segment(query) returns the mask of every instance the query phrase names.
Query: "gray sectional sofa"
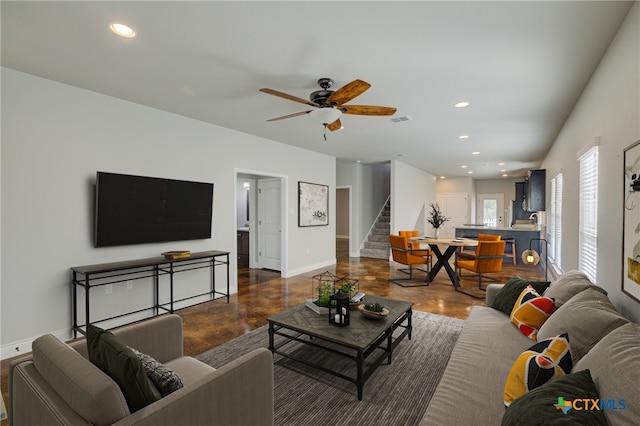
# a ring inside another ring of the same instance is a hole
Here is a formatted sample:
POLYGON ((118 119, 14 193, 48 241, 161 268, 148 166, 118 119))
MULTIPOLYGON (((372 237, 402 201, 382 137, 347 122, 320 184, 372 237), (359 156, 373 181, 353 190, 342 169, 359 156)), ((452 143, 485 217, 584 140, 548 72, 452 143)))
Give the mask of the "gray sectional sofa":
MULTIPOLYGON (((544 294, 555 299, 556 309, 538 331, 538 341, 566 332, 569 336, 573 363, 572 374, 584 370, 589 370, 604 406, 602 411, 609 425, 636 425, 640 420, 640 325, 630 322, 617 312, 603 290, 593 285, 584 274, 572 270, 551 284, 544 294)), ((492 284, 487 287, 486 307, 474 306, 452 353, 444 374, 421 422, 421 426, 439 426, 500 425, 506 412, 503 396, 506 381, 514 361, 524 351, 536 343, 521 333, 512 323, 508 315, 491 307, 503 285, 492 284)), ((517 424, 543 424, 535 416, 524 418, 517 424)), ((536 389, 536 395, 544 393, 544 385, 536 389)), ((562 416, 562 412, 548 404, 548 408, 562 416)), ((551 398, 562 396, 554 393, 551 398)))
POLYGON ((122 343, 152 357, 178 374, 184 387, 132 413, 118 384, 89 361, 86 341, 82 339, 67 345, 51 335, 45 335, 34 341, 32 355, 15 360, 9 367, 10 424, 18 426, 23 425, 182 425, 210 424, 229 425, 273 425, 273 357, 268 349, 257 349, 217 369, 211 367, 191 357, 183 356, 182 318, 168 314, 117 329, 112 332, 122 343))

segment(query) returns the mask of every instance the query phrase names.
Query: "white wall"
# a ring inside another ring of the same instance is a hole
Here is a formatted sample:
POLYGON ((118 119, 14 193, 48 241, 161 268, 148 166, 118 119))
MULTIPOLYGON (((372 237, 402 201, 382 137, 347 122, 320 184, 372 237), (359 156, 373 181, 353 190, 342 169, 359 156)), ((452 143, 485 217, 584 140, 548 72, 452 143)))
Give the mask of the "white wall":
MULTIPOLYGON (((565 271, 578 268, 578 244, 579 166, 576 155, 585 147, 593 144, 595 139, 599 137, 598 240, 597 284, 606 289, 617 308, 630 319, 640 322, 640 304, 621 292, 622 268, 623 156, 623 149, 640 138, 640 4, 636 3, 606 53, 558 136, 541 166, 547 170, 547 181, 559 172, 563 172, 563 267, 565 271)), ((547 205, 549 205, 549 185, 547 185, 547 205)))
POLYGON ((424 235, 426 226, 425 216, 425 212, 429 207, 431 203, 435 203, 435 196, 436 180, 435 176, 431 174, 408 165, 397 160, 391 161, 391 186, 392 190, 391 203, 391 233, 396 233, 400 230, 411 230, 415 229, 424 235))
MULTIPOLYGON (((249 170, 285 176, 286 219, 285 228, 287 273, 298 273, 335 263, 335 221, 330 219, 327 227, 297 228, 297 185, 299 180, 325 184, 335 189, 335 158, 234 131, 11 70, 2 67, 2 166, 1 331, 3 358, 7 356, 4 349, 15 345, 20 346, 43 333, 52 332, 66 339, 71 325, 70 267, 75 266, 157 256, 163 251, 175 249, 198 251, 217 249, 231 252, 231 289, 236 292, 236 169, 249 170), (207 240, 94 249, 92 238, 93 187, 96 170, 209 182, 214 182, 213 237, 207 240), (309 253, 299 248, 311 241, 314 247, 309 253)), ((96 309, 105 311, 119 307, 115 288, 114 295, 97 297, 96 309)), ((176 283, 202 282, 207 272, 176 275, 176 283)), ((148 297, 148 292, 136 288, 125 297, 143 303, 148 297)), ((335 214, 335 191, 330 190, 330 218, 335 214)), ((220 269, 218 282, 223 281, 224 275, 220 269)))

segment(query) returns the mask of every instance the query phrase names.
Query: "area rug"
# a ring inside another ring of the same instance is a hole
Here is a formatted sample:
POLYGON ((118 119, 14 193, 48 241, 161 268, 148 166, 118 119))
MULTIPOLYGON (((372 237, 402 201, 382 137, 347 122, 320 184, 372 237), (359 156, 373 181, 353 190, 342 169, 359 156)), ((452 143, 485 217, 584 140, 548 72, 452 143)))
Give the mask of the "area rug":
MULTIPOLYGON (((392 365, 382 364, 365 383, 362 402, 357 400, 357 390, 354 384, 280 356, 276 354, 274 368, 274 422, 276 426, 325 425, 330 424, 347 425, 418 425, 433 395, 448 361, 450 354, 463 326, 463 320, 414 311, 412 339, 402 341, 394 351, 392 365)), ((196 358, 216 368, 220 367, 241 355, 260 347, 268 347, 268 327, 263 326, 230 342, 200 354, 196 358)), ((349 376, 356 369, 352 361, 341 367, 341 358, 302 344, 297 344, 298 356, 325 363, 332 363, 332 367, 349 369, 349 376)))

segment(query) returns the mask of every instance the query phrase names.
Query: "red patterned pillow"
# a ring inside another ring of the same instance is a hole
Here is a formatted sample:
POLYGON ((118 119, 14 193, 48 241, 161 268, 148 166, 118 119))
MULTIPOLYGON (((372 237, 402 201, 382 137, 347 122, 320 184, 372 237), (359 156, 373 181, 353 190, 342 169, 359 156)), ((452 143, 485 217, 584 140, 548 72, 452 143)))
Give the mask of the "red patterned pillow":
POLYGON ((533 340, 537 340, 537 332, 547 319, 555 310, 555 305, 553 299, 540 296, 530 284, 520 294, 515 303, 510 315, 511 320, 523 334, 533 340))

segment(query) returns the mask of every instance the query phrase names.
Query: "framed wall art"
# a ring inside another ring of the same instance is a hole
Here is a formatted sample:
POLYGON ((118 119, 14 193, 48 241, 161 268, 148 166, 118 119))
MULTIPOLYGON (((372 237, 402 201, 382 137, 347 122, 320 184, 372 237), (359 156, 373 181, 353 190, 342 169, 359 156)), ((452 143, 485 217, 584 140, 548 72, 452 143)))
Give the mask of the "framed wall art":
POLYGON ((623 242, 622 287, 621 291, 640 303, 640 140, 627 147, 624 151, 624 178, 623 242))
POLYGON ((318 184, 298 181, 298 227, 323 226, 328 225, 329 191, 329 186, 318 184))

